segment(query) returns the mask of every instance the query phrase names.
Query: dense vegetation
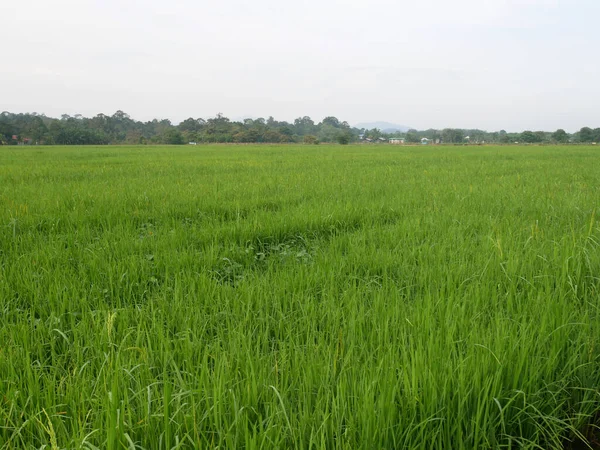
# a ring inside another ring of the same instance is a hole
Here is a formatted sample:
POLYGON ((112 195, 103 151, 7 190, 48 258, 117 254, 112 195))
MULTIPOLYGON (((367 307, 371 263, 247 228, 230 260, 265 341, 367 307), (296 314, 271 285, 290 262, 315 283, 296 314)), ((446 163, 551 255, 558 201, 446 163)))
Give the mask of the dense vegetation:
POLYGON ((92 118, 63 115, 60 120, 37 114, 14 114, 7 112, 0 113, 0 144, 47 144, 70 145, 127 144, 181 144, 190 142, 205 143, 276 143, 301 142, 311 144, 321 142, 337 142, 343 144, 367 139, 376 142, 381 138, 404 137, 408 143, 418 143, 423 137, 441 143, 556 143, 585 143, 600 142, 600 128, 593 129, 585 127, 571 136, 562 129, 552 133, 542 131, 515 133, 453 129, 398 132, 387 132, 377 129, 358 129, 334 117, 327 117, 317 124, 309 117, 299 117, 293 123, 275 121, 272 116, 267 119, 247 119, 243 121, 232 121, 220 114, 207 120, 189 118, 175 126, 168 120, 156 120, 145 122, 135 121, 121 110, 110 116, 99 114, 92 118))
POLYGON ((447 449, 502 448, 562 448, 572 441, 585 441, 600 407, 600 225, 600 156, 596 147, 570 147, 206 146, 198 147, 4 148, 0 154, 0 449, 67 448, 400 448, 447 449))
POLYGON ((234 122, 220 114, 207 120, 190 118, 175 126, 168 120, 155 120, 143 123, 132 119, 121 110, 110 116, 100 114, 92 118, 63 116, 60 120, 32 114, 17 114, 3 113, 0 117, 0 139, 6 143, 37 142, 48 144, 76 145, 95 144, 181 144, 190 142, 221 143, 271 143, 304 142, 310 143, 323 142, 348 142, 358 135, 358 129, 353 131, 346 122, 340 122, 336 117, 328 117, 316 125, 309 117, 297 118, 293 124, 275 121, 272 117, 268 119, 247 119, 242 122, 234 122))

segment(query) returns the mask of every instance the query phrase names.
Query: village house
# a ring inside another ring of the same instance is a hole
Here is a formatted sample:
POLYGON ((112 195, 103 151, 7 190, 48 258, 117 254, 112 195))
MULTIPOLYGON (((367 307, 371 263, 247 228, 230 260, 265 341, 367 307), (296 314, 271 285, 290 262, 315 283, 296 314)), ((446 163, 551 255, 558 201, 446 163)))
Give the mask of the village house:
POLYGON ((401 137, 392 137, 394 138, 390 138, 389 141, 390 144, 404 144, 405 142, 405 138, 401 137))
POLYGON ((19 136, 17 135, 12 135, 12 140, 17 142, 17 145, 32 145, 33 143, 33 139, 29 137, 25 137, 19 138, 19 136))

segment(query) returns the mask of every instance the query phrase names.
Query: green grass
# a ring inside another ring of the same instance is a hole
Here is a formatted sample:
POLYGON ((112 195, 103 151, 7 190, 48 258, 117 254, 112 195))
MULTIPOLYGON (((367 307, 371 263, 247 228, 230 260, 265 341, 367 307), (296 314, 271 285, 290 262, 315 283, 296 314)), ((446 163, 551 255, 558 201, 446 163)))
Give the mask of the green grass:
POLYGON ((205 146, 193 147, 0 148, 0 449, 269 448, 429 449, 564 448, 570 441, 591 439, 590 427, 600 410, 600 150, 592 147, 469 147, 323 146, 205 146))

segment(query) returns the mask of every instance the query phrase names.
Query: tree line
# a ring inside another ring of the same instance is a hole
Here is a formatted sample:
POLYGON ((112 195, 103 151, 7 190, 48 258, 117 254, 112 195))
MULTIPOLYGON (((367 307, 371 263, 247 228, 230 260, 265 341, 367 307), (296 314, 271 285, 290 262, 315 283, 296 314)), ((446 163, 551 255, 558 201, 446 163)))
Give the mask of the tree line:
POLYGON ((0 143, 7 144, 83 145, 88 144, 181 144, 190 142, 205 143, 275 143, 304 142, 308 143, 329 142, 348 143, 358 137, 360 130, 350 127, 347 122, 340 121, 334 117, 327 117, 317 124, 309 117, 300 117, 292 123, 276 121, 273 117, 233 121, 221 114, 209 119, 189 118, 176 125, 167 119, 143 122, 135 120, 122 111, 118 111, 111 116, 101 114, 88 118, 78 115, 73 116, 63 115, 60 119, 34 113, 15 114, 7 112, 0 113, 0 143))
POLYGON ((561 129, 554 132, 536 131, 524 131, 520 133, 509 133, 505 131, 491 132, 475 129, 409 130, 405 132, 387 132, 377 129, 368 130, 352 127, 346 122, 330 116, 317 123, 307 116, 297 118, 293 122, 277 121, 273 117, 233 121, 221 114, 209 119, 189 118, 176 125, 167 119, 143 122, 134 120, 127 114, 119 110, 111 116, 102 114, 89 118, 78 115, 73 116, 63 115, 58 119, 41 114, 4 112, 0 114, 0 145, 36 144, 53 145, 156 144, 213 143, 299 143, 316 144, 320 142, 346 144, 352 142, 383 142, 392 137, 402 138, 409 143, 419 143, 424 138, 436 143, 456 144, 477 143, 583 143, 600 142, 600 128, 585 127, 576 133, 570 134, 561 129))
POLYGON ((404 134, 398 134, 398 137, 404 137, 407 143, 416 143, 425 138, 435 142, 454 144, 474 143, 517 144, 522 143, 537 144, 595 143, 600 142, 600 128, 593 129, 588 127, 583 127, 578 132, 570 134, 563 129, 559 129, 553 132, 543 131, 534 131, 528 130, 521 132, 506 132, 504 129, 496 132, 490 132, 477 129, 445 129, 441 130, 431 129, 422 131, 410 130, 404 134))

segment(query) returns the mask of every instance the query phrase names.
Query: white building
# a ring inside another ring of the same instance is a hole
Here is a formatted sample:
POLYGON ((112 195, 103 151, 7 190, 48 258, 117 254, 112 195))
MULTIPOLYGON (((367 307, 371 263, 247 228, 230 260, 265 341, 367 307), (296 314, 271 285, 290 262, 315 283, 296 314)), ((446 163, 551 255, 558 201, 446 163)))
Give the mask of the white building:
POLYGON ((404 144, 405 142, 405 138, 397 137, 392 137, 394 138, 390 138, 389 141, 390 144, 404 144))

